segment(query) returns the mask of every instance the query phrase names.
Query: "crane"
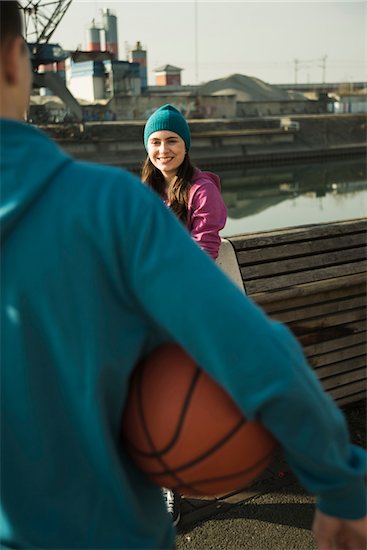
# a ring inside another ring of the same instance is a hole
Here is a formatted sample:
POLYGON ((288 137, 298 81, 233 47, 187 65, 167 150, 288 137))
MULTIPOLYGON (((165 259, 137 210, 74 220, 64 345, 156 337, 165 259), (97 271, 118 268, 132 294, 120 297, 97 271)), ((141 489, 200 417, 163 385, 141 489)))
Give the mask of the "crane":
POLYGON ((29 47, 31 54, 34 71, 34 84, 38 86, 50 88, 54 94, 60 97, 64 102, 77 120, 82 120, 82 108, 70 92, 63 81, 57 73, 47 72, 41 74, 37 72, 38 65, 52 63, 58 61, 63 61, 69 55, 57 44, 50 44, 50 39, 71 4, 72 0, 21 0, 20 3, 24 16, 25 37, 29 47))
POLYGON ((67 11, 72 1, 73 0, 23 0, 22 7, 24 13, 25 31, 27 42, 35 42, 39 44, 48 43, 50 38, 67 11))

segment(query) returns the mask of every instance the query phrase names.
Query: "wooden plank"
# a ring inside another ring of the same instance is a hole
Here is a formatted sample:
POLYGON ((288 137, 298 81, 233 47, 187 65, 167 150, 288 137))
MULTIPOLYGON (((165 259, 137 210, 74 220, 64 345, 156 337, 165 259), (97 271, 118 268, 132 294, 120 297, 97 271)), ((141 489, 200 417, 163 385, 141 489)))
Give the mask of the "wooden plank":
POLYGON ((346 390, 348 391, 348 395, 344 397, 338 397, 340 398, 334 400, 338 403, 338 405, 341 407, 345 405, 359 401, 366 398, 366 390, 354 393, 349 393, 350 391, 351 390, 346 390))
POLYGON ((325 237, 325 235, 334 236, 364 232, 366 231, 367 225, 366 217, 360 219, 341 222, 329 223, 311 224, 294 227, 294 226, 271 230, 262 231, 240 235, 235 235, 230 237, 237 251, 249 247, 256 241, 263 246, 271 246, 275 240, 276 243, 308 241, 310 239, 316 239, 325 237))
POLYGON ((366 305, 366 295, 354 297, 350 299, 336 300, 334 302, 330 301, 326 303, 322 303, 309 307, 297 308, 283 312, 273 312, 271 316, 283 322, 288 323, 299 320, 316 318, 339 312, 361 307, 366 305))
POLYGON ((294 332, 301 334, 312 331, 318 331, 321 329, 347 324, 347 323, 365 319, 366 311, 364 307, 356 308, 356 309, 329 316, 311 320, 305 320, 301 322, 297 322, 287 323, 289 327, 294 332))
POLYGON ((362 392, 366 395, 366 382, 365 378, 360 380, 356 381, 334 388, 327 392, 336 400, 340 398, 362 392))
POLYGON ((357 285, 363 285, 366 289, 366 273, 360 273, 318 281, 319 280, 301 284, 295 284, 294 286, 286 288, 267 291, 256 291, 251 294, 251 298, 259 304, 266 304, 271 302, 296 298, 301 297, 307 297, 312 295, 326 292, 330 292, 338 288, 348 288, 357 285))
MULTIPOLYGON (((240 265, 241 273, 246 284, 249 280, 259 279, 265 279, 267 276, 273 278, 285 273, 291 277, 298 272, 315 268, 325 268, 329 266, 338 266, 366 259, 366 250, 364 246, 341 251, 337 251, 293 258, 289 258, 263 263, 263 262, 247 266, 240 265)), ((364 266, 363 272, 367 270, 367 265, 365 261, 364 266)))
POLYGON ((367 229, 367 221, 364 217, 359 219, 340 222, 320 224, 314 224, 269 231, 261 232, 229 237, 236 251, 239 251, 247 248, 265 246, 270 246, 274 243, 278 244, 291 242, 308 241, 311 239, 322 238, 326 235, 333 236, 357 233, 361 232, 365 233, 367 229))
POLYGON ((365 367, 364 365, 360 368, 326 378, 321 380, 322 386, 327 390, 331 390, 343 385, 353 382, 359 381, 361 380, 365 380, 366 376, 365 367))
POLYGON ((302 347, 305 354, 309 359, 315 355, 319 355, 333 351, 341 349, 347 346, 351 346, 363 343, 366 345, 366 336, 364 327, 361 327, 361 332, 354 333, 347 336, 329 340, 319 343, 306 346, 302 347))
POLYGON ((273 260, 291 257, 306 256, 318 253, 324 253, 328 251, 339 251, 361 246, 365 246, 366 237, 363 232, 350 235, 342 235, 337 237, 325 235, 325 238, 292 244, 286 244, 274 245, 270 247, 261 247, 249 250, 242 250, 236 253, 239 264, 243 266, 255 263, 262 263, 273 260))
POLYGON ((327 378, 331 378, 345 372, 350 372, 354 366, 359 365, 359 367, 366 367, 365 360, 365 356, 359 356, 357 361, 357 357, 335 363, 322 367, 315 369, 316 373, 320 380, 327 378))
POLYGON ((250 295, 260 291, 280 289, 303 283, 313 282, 326 279, 359 273, 364 273, 366 268, 365 261, 342 265, 310 270, 305 270, 301 272, 278 276, 274 276, 267 279, 261 279, 250 281, 246 281, 246 271, 241 268, 241 272, 244 282, 246 293, 250 295))
MULTIPOLYGON (((354 296, 365 296, 366 292, 366 284, 361 285, 356 285, 344 286, 332 290, 319 293, 293 297, 289 298, 284 298, 280 300, 272 302, 265 302, 263 305, 263 309, 269 314, 275 312, 277 313, 289 311, 296 308, 300 308, 306 306, 311 306, 322 303, 326 304, 340 299, 341 300, 345 298, 351 298, 354 296)), ((272 293, 274 299, 276 299, 276 292, 272 293)), ((252 299, 254 299, 256 295, 252 295, 252 299)), ((257 299, 254 300, 259 303, 257 299)))
POLYGON ((366 343, 361 344, 352 346, 343 349, 339 349, 334 352, 329 352, 325 354, 317 356, 309 357, 308 358, 310 365, 317 370, 319 377, 329 376, 335 373, 332 371, 341 372, 348 369, 354 368, 351 359, 362 357, 361 366, 366 365, 366 343), (331 374, 325 374, 329 372, 331 374))
POLYGON ((346 337, 357 332, 366 330, 366 320, 365 318, 356 322, 346 323, 342 325, 324 328, 317 330, 313 332, 307 331, 303 334, 301 333, 297 335, 295 331, 293 331, 297 337, 301 345, 305 346, 314 345, 318 345, 321 343, 338 338, 346 337))

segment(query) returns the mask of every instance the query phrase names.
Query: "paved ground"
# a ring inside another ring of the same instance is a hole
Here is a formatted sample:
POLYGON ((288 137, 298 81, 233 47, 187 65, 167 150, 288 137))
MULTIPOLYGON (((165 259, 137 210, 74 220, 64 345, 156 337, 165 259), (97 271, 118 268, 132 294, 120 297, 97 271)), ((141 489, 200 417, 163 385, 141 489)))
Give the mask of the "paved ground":
MULTIPOLYGON (((222 495, 212 499, 182 499, 182 519, 179 526, 176 543, 179 550, 312 550, 316 548, 311 531, 312 520, 314 511, 314 499, 301 488, 296 478, 289 470, 280 452, 271 465, 257 481, 245 490, 234 494, 222 495)), ((366 446, 366 402, 362 401, 344 408, 354 442, 366 446)))

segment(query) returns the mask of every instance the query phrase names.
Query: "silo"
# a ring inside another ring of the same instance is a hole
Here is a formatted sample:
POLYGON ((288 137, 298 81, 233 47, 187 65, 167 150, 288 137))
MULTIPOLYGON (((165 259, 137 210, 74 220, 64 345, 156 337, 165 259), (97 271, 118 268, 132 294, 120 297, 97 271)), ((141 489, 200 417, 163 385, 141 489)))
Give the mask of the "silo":
POLYGON ((87 29, 87 38, 86 42, 87 42, 86 50, 89 51, 99 51, 101 50, 100 39, 100 29, 95 26, 95 23, 93 19, 91 26, 87 29))
POLYGON ((141 85, 142 89, 147 88, 147 51, 143 49, 141 44, 138 40, 135 47, 131 52, 131 61, 139 64, 140 68, 139 72, 141 80, 141 85))
POLYGON ((101 10, 102 18, 102 25, 105 32, 105 38, 106 42, 105 49, 113 53, 118 60, 118 48, 117 25, 117 17, 108 9, 101 10))

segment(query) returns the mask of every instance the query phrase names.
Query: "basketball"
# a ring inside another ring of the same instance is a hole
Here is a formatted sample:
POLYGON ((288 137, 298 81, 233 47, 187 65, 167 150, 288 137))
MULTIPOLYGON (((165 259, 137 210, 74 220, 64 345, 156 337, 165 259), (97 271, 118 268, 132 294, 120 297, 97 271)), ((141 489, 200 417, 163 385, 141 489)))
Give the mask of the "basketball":
POLYGON ((184 496, 207 496, 223 494, 245 487, 263 471, 272 459, 277 444, 270 432, 258 422, 247 420, 229 395, 197 365, 182 348, 175 344, 164 344, 157 348, 134 369, 122 422, 122 444, 137 466, 145 472, 153 482, 162 487, 173 489, 184 496))

